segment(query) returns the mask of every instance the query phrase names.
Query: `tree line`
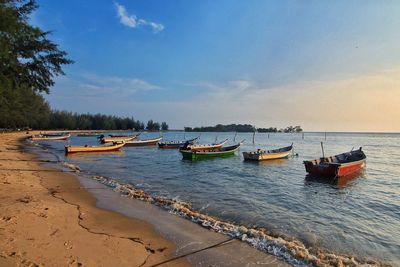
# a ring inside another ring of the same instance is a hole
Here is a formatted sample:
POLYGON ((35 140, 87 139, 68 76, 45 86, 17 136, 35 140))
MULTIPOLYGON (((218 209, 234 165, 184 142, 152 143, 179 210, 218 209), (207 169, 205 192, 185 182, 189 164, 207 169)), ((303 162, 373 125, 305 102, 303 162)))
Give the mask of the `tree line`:
POLYGON ((66 111, 50 110, 47 105, 44 105, 43 110, 40 110, 37 115, 29 117, 29 115, 18 118, 8 118, 13 112, 5 113, 1 112, 0 121, 0 128, 13 129, 46 129, 59 130, 63 129, 74 130, 134 130, 139 131, 144 130, 153 131, 168 130, 168 124, 165 122, 160 123, 149 120, 146 125, 143 121, 136 120, 132 117, 122 117, 100 114, 80 114, 66 111), (31 119, 35 117, 35 121, 31 119))
POLYGON ((216 126, 194 127, 195 128, 189 127, 184 127, 185 132, 256 132, 254 131, 261 132, 269 132, 267 133, 281 132, 288 133, 301 132, 303 131, 301 127, 299 126, 290 126, 278 130, 276 127, 262 128, 256 128, 255 126, 248 124, 231 124, 227 125, 217 124, 216 126))
POLYGON ((41 94, 48 94, 50 87, 54 85, 54 76, 65 75, 61 66, 75 63, 67 57, 67 53, 59 49, 58 45, 48 39, 49 33, 29 24, 29 16, 38 6, 34 0, 0 0, 0 128, 7 129, 27 128, 32 129, 77 129, 86 130, 93 129, 116 130, 125 130, 130 129, 141 130, 145 129, 151 131, 168 130, 168 125, 164 122, 160 123, 149 120, 146 126, 143 122, 126 117, 121 117, 98 114, 80 114, 64 111, 52 110, 41 94))
POLYGON ((146 130, 151 131, 168 130, 168 126, 166 122, 159 123, 152 120, 149 120, 146 125, 142 121, 136 120, 132 117, 122 117, 100 114, 81 114, 64 111, 53 111, 50 116, 49 122, 48 126, 43 128, 52 129, 60 129, 83 130, 137 130, 135 131, 146 130))

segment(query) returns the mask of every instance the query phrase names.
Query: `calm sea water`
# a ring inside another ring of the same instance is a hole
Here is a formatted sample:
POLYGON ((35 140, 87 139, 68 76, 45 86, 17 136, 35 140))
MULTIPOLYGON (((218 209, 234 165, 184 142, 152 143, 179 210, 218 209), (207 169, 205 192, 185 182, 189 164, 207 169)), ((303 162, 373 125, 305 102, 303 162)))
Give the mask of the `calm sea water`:
MULTIPOLYGON (((120 152, 105 154, 80 154, 64 157, 64 142, 41 142, 44 146, 67 162, 78 165, 87 174, 104 176, 135 185, 148 193, 177 199, 192 203, 195 209, 224 220, 251 226, 265 227, 272 232, 294 237, 309 245, 324 248, 336 253, 352 254, 360 257, 378 259, 400 267, 400 134, 328 133, 325 141, 324 133, 305 133, 303 140, 302 134, 257 134, 253 145, 251 133, 236 135, 236 141, 247 139, 238 154, 232 157, 191 162, 183 160, 178 150, 162 150, 155 147, 133 147, 125 148, 120 152), (327 183, 307 179, 302 161, 321 157, 320 141, 324 141, 325 155, 338 154, 362 146, 367 158, 366 170, 359 176, 333 183, 327 183), (298 157, 268 162, 254 163, 244 162, 241 152, 254 150, 258 148, 268 149, 291 145, 292 141, 298 157)), ((234 133, 201 133, 200 143, 209 143, 227 138, 233 143, 234 133)), ((200 133, 164 132, 164 140, 178 140, 196 137, 200 133)), ((74 145, 85 144, 97 144, 96 137, 73 137, 67 142, 74 145)), ((156 137, 157 133, 142 134, 142 138, 156 137)))

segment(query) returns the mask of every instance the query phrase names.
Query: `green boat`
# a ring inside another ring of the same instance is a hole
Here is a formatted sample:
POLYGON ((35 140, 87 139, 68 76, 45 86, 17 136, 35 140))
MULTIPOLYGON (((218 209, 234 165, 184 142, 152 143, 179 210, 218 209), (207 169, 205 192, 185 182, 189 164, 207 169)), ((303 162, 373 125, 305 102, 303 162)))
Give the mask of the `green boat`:
POLYGON ((220 148, 211 150, 203 150, 205 151, 199 150, 195 151, 191 150, 185 150, 181 149, 180 152, 182 153, 183 159, 194 160, 204 159, 218 157, 228 157, 234 155, 235 153, 239 148, 241 144, 242 143, 238 143, 238 144, 230 146, 220 148))

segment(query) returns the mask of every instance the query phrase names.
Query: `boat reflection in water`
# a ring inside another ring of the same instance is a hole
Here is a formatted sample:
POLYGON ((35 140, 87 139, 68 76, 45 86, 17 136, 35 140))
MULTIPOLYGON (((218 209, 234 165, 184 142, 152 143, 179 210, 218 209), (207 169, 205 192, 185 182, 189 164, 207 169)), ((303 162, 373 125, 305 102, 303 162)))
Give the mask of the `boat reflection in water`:
POLYGON ((106 151, 102 152, 98 151, 89 153, 68 153, 66 156, 70 159, 77 159, 85 161, 90 161, 91 159, 95 159, 99 156, 106 155, 118 157, 120 157, 124 156, 124 151, 120 150, 116 150, 118 151, 106 151))
POLYGON ((344 188, 352 181, 358 178, 363 176, 365 172, 365 171, 364 167, 350 174, 344 176, 331 178, 327 178, 309 175, 305 175, 305 182, 306 184, 315 182, 319 183, 323 183, 331 185, 333 185, 339 189, 344 188))
POLYGON ((288 160, 285 158, 281 158, 283 159, 278 159, 264 160, 260 161, 250 160, 244 160, 243 162, 246 164, 252 164, 262 166, 277 166, 285 164, 283 163, 288 163, 288 160))

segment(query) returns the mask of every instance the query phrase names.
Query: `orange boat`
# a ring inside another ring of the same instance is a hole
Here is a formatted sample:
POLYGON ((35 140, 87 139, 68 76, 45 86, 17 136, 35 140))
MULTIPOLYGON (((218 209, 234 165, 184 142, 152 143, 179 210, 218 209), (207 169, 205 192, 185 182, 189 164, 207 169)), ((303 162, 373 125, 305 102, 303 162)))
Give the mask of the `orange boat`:
POLYGON ((109 145, 101 146, 65 146, 65 152, 66 154, 73 153, 80 153, 85 152, 83 153, 92 152, 107 152, 116 151, 123 147, 125 144, 126 143, 122 143, 118 144, 109 145))

